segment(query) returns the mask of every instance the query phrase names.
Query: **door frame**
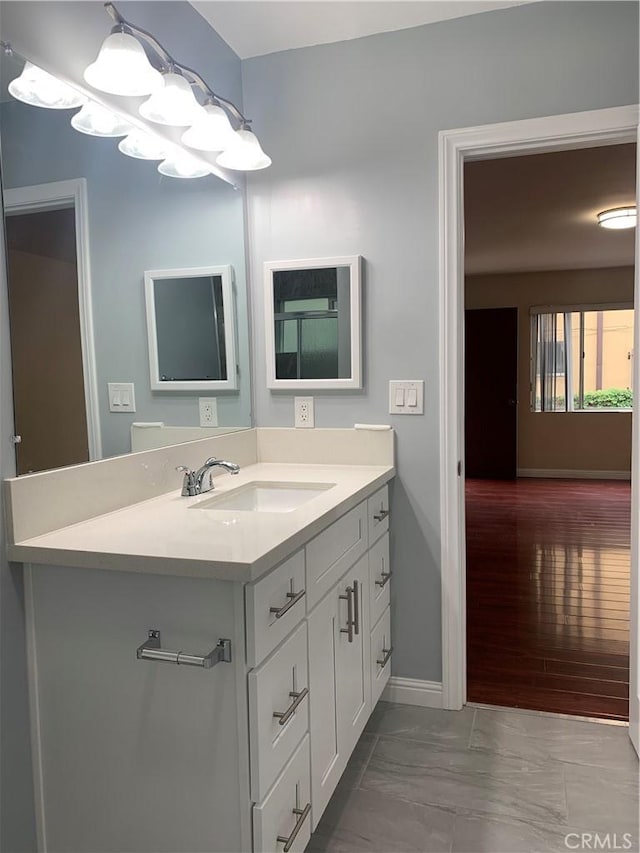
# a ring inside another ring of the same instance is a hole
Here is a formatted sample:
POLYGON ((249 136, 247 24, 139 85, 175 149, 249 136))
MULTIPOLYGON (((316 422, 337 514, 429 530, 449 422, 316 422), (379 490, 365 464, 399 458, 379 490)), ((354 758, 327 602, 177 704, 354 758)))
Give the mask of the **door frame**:
MULTIPOLYGON (((439 353, 441 562, 442 622, 442 699, 444 708, 458 710, 466 703, 466 617, 464 459, 464 224, 463 165, 468 161, 639 141, 638 104, 619 107, 443 131, 439 135, 439 318, 440 338, 439 353)), ((640 415, 633 418, 632 451, 632 518, 637 520, 640 507, 638 492, 640 484, 640 415)), ((638 636, 638 613, 633 598, 638 593, 637 578, 639 535, 635 524, 632 534, 632 638, 638 636)), ((635 309, 640 312, 638 242, 636 238, 635 309)), ((638 659, 634 657, 637 643, 632 640, 631 678, 637 694, 638 659)), ((634 365, 634 387, 640 388, 640 358, 634 365)), ((634 345, 640 353, 640 323, 636 323, 634 345)), ((637 748, 638 734, 636 730, 632 737, 637 748)))
POLYGON ((73 206, 75 214, 76 254, 81 345, 89 453, 89 461, 94 461, 102 458, 102 447, 94 337, 90 264, 88 206, 87 183, 85 177, 49 183, 8 189, 4 193, 4 207, 6 216, 47 211, 73 206))

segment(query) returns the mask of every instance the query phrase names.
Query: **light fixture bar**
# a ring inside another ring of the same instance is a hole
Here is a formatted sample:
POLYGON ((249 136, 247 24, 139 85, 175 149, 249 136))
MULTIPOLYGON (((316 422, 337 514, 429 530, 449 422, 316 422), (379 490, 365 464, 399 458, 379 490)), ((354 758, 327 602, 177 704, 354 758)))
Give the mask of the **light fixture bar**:
POLYGON ((196 71, 178 62, 155 37, 145 30, 125 19, 112 2, 106 2, 104 6, 109 15, 122 30, 142 39, 151 47, 163 64, 170 69, 177 69, 188 81, 191 85, 195 85, 203 92, 207 99, 223 104, 234 117, 239 121, 242 126, 250 124, 250 120, 246 119, 240 110, 236 107, 234 103, 214 92, 196 71))

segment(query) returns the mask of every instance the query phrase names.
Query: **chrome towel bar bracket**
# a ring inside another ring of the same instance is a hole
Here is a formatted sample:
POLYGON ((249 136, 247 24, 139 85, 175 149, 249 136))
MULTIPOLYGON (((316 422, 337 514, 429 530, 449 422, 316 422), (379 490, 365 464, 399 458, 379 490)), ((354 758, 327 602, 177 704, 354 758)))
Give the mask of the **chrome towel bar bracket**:
POLYGON ((181 665, 194 666, 209 669, 221 662, 231 662, 231 641, 227 639, 220 639, 214 649, 205 656, 193 655, 180 651, 161 649, 161 632, 156 629, 149 629, 147 640, 137 648, 136 655, 138 660, 150 660, 181 665))

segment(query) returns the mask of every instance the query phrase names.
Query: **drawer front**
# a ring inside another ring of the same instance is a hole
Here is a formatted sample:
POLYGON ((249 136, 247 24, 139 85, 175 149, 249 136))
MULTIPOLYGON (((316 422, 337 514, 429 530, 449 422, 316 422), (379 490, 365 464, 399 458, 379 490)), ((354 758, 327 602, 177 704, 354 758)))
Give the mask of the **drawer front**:
POLYGON ((388 486, 385 486, 367 500, 368 510, 368 528, 369 544, 372 544, 389 529, 389 493, 388 486))
POLYGON ((264 801, 253 806, 253 819, 254 853, 281 853, 286 842, 278 839, 291 839, 295 832, 295 838, 288 849, 294 853, 303 853, 309 841, 311 833, 309 738, 307 734, 264 801))
POLYGON ((307 593, 307 606, 309 610, 322 598, 341 577, 362 555, 367 550, 367 504, 363 502, 345 515, 312 540, 306 547, 307 593))
POLYGON ((308 730, 309 710, 307 651, 307 625, 303 622, 270 658, 248 674, 251 760, 251 794, 254 801, 259 802, 264 798, 268 790, 308 730))
POLYGON ((247 586, 245 594, 247 627, 247 662, 250 667, 257 666, 293 629, 305 617, 305 568, 304 551, 301 550, 256 584, 247 586))
POLYGON ((373 545, 369 553, 369 568, 370 622, 373 626, 378 620, 390 603, 390 586, 391 576, 389 542, 389 534, 387 533, 373 545))
POLYGON ((379 699, 385 686, 389 680, 391 668, 391 656, 389 652, 392 648, 391 639, 390 608, 388 607, 374 628, 371 633, 371 672, 372 706, 374 706, 379 699), (386 661, 384 665, 380 663, 386 661))

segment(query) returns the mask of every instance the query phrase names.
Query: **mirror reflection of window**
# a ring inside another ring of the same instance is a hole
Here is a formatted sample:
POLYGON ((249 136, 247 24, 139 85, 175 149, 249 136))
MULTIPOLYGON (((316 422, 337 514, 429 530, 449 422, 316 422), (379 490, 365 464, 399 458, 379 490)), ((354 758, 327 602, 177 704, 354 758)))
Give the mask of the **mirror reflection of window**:
POLYGON ((347 266, 309 269, 278 270, 273 273, 276 357, 276 379, 330 379, 351 377, 351 363, 350 270, 347 266))
POLYGON ((158 366, 161 381, 227 380, 223 302, 222 277, 216 276, 156 279, 154 283, 154 298, 158 347, 158 366))

